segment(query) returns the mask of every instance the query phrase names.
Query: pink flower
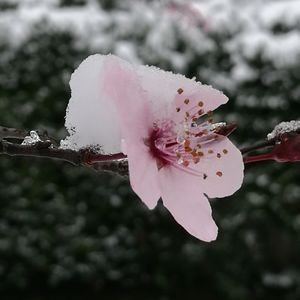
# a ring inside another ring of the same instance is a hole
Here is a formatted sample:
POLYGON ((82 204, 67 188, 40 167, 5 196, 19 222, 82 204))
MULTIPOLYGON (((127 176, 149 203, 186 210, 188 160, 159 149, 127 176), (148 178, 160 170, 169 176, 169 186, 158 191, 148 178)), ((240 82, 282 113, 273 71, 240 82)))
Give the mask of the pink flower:
MULTIPOLYGON (((218 229, 212 217, 212 211, 207 197, 224 197, 232 194, 240 187, 243 179, 243 161, 240 151, 231 143, 227 137, 217 134, 218 124, 213 124, 212 111, 222 104, 226 103, 228 99, 223 93, 211 87, 170 72, 166 72, 154 67, 144 66, 134 66, 119 58, 111 55, 107 56, 95 55, 87 59, 76 72, 76 79, 73 74, 72 99, 87 98, 84 92, 86 88, 82 86, 81 92, 74 92, 75 82, 79 84, 90 79, 88 85, 97 84, 97 92, 91 95, 102 105, 101 109, 106 115, 106 120, 110 113, 118 128, 113 131, 115 138, 122 137, 122 152, 128 156, 130 182, 133 190, 150 209, 154 208, 161 196, 164 205, 170 212, 178 223, 182 225, 190 234, 204 241, 211 241, 216 239, 218 229)), ((109 134, 109 128, 103 123, 99 132, 100 137, 109 134)), ((71 126, 75 121, 69 122, 73 118, 67 116, 67 122, 71 126)), ((69 110, 73 111, 72 104, 69 104, 69 110)), ((102 123, 100 117, 97 122, 102 123)))

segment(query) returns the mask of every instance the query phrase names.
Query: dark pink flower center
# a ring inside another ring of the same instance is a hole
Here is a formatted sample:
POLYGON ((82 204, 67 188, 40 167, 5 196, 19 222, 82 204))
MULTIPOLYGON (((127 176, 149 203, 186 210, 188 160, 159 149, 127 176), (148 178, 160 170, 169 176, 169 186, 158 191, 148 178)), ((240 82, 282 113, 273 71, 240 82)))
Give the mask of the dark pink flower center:
POLYGON ((198 124, 193 121, 189 120, 176 124, 171 120, 164 120, 155 122, 148 139, 144 142, 149 148, 150 152, 157 162, 158 168, 161 168, 167 165, 171 165, 197 175, 203 175, 203 173, 198 173, 193 166, 199 163, 202 159, 206 159, 215 156, 219 158, 224 154, 227 154, 228 150, 224 149, 224 153, 216 153, 213 149, 214 144, 222 137, 215 132, 215 130, 220 127, 207 122, 205 122, 198 124))

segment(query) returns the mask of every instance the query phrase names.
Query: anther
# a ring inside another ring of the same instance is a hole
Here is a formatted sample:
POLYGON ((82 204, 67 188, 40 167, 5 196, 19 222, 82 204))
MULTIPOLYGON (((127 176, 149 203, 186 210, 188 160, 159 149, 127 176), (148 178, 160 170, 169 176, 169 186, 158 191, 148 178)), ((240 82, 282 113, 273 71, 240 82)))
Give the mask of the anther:
POLYGON ((200 157, 205 155, 204 154, 204 153, 200 151, 197 152, 200 157))
POLYGON ((188 139, 184 140, 183 145, 184 148, 186 148, 190 146, 190 140, 186 140, 188 139))
POLYGON ((226 154, 228 153, 228 150, 227 149, 223 149, 223 153, 226 154))
POLYGON ((199 107, 203 107, 204 103, 201 101, 199 101, 198 104, 199 107))
POLYGON ((196 164, 200 162, 200 158, 198 157, 193 157, 193 162, 196 164))
POLYGON ((203 114, 204 113, 203 109, 199 109, 201 110, 198 110, 198 114, 199 116, 203 114))
POLYGON ((180 87, 177 91, 178 94, 182 94, 183 93, 183 89, 181 88, 180 87))
POLYGON ((188 104, 190 100, 189 99, 185 99, 184 102, 186 104, 188 104))
POLYGON ((217 171, 216 174, 216 175, 220 177, 224 174, 220 171, 217 171))
POLYGON ((221 154, 219 153, 217 153, 217 158, 221 158, 221 154))
POLYGON ((182 164, 184 167, 188 167, 189 163, 188 161, 184 160, 182 163, 182 164))
POLYGON ((191 154, 194 158, 197 157, 198 157, 198 155, 196 149, 193 149, 191 153, 191 154))
POLYGON ((208 152, 210 154, 214 153, 215 152, 211 149, 209 149, 208 152))
POLYGON ((204 180, 208 177, 207 174, 206 175, 204 172, 203 177, 204 180))
POLYGON ((180 108, 178 106, 176 109, 176 112, 180 112, 180 108))

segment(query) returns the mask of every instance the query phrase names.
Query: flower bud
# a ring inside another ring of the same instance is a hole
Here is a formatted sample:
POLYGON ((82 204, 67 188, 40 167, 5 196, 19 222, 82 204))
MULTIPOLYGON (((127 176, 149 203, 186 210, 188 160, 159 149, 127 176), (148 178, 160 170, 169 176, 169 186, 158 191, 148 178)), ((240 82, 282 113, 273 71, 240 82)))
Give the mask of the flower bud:
POLYGON ((274 147, 272 151, 273 157, 273 159, 279 162, 287 162, 300 161, 300 134, 296 132, 288 132, 290 133, 285 133, 280 136, 278 140, 280 141, 274 146, 274 147))

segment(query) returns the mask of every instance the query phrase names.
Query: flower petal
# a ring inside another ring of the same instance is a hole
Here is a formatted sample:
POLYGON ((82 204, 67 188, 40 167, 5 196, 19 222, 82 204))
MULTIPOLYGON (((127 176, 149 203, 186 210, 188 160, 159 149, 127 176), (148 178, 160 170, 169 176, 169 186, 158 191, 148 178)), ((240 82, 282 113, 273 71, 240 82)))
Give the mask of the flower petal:
POLYGON ((104 70, 105 74, 102 89, 106 96, 113 102, 116 107, 117 113, 120 120, 122 136, 123 140, 122 145, 122 150, 125 151, 128 157, 130 182, 133 189, 136 193, 145 203, 150 208, 154 208, 161 194, 158 182, 158 171, 155 158, 150 155, 149 148, 144 144, 144 139, 148 138, 150 130, 152 130, 153 123, 152 116, 149 106, 149 102, 147 96, 143 90, 138 76, 134 67, 126 62, 114 56, 110 56, 106 61, 104 65, 104 70))
POLYGON ((68 105, 65 124, 70 136, 63 142, 75 150, 92 145, 101 145, 103 153, 115 153, 120 152, 120 141, 121 135, 119 122, 115 107, 109 98, 105 97, 102 92, 101 87, 103 79, 103 64, 110 56, 92 55, 82 62, 78 68, 72 75, 70 84, 72 95, 68 105))
POLYGON ((162 197, 164 205, 171 213, 177 222, 187 230, 192 235, 201 240, 209 242, 216 239, 218 230, 211 214, 211 208, 208 199, 204 196, 199 183, 199 178, 195 176, 186 173, 173 167, 169 166, 170 167, 164 167, 159 171, 159 175, 162 193, 162 197))
POLYGON ((204 85, 194 80, 189 79, 182 75, 164 71, 158 68, 151 66, 139 66, 137 70, 141 78, 141 80, 144 90, 148 93, 150 101, 152 102, 152 106, 153 112, 158 119, 169 117, 175 112, 177 107, 184 107, 183 113, 184 112, 192 107, 196 107, 198 112, 198 104, 201 100, 204 104, 203 108, 205 112, 214 110, 215 109, 222 104, 226 103, 228 99, 223 93, 207 85, 204 85), (189 106, 184 103, 184 99, 190 99, 189 106))
POLYGON ((173 105, 172 114, 172 119, 178 122, 182 121, 186 118, 197 118, 205 114, 214 110, 221 105, 226 103, 228 101, 228 97, 226 96, 220 91, 211 87, 212 86, 198 84, 197 87, 184 93, 176 95, 173 105))
POLYGON ((126 145, 126 150, 128 157, 130 182, 131 186, 134 191, 148 207, 149 209, 153 209, 156 205, 161 195, 161 191, 159 186, 158 177, 158 171, 155 159, 152 158, 147 147, 143 145, 132 145, 126 145))
POLYGON ((148 137, 153 123, 152 114, 150 110, 150 103, 145 92, 142 87, 139 77, 134 66, 115 56, 111 55, 105 61, 103 69, 104 77, 102 88, 103 93, 113 102, 116 108, 121 127, 122 136, 128 145, 132 141, 141 140, 148 137))
POLYGON ((203 156, 198 164, 191 166, 204 174, 202 179, 201 177, 201 183, 204 194, 205 193, 210 197, 225 197, 231 195, 239 189, 243 180, 243 176, 244 165, 241 153, 237 148, 227 137, 219 136, 218 140, 202 146, 201 151, 203 152, 203 156))

